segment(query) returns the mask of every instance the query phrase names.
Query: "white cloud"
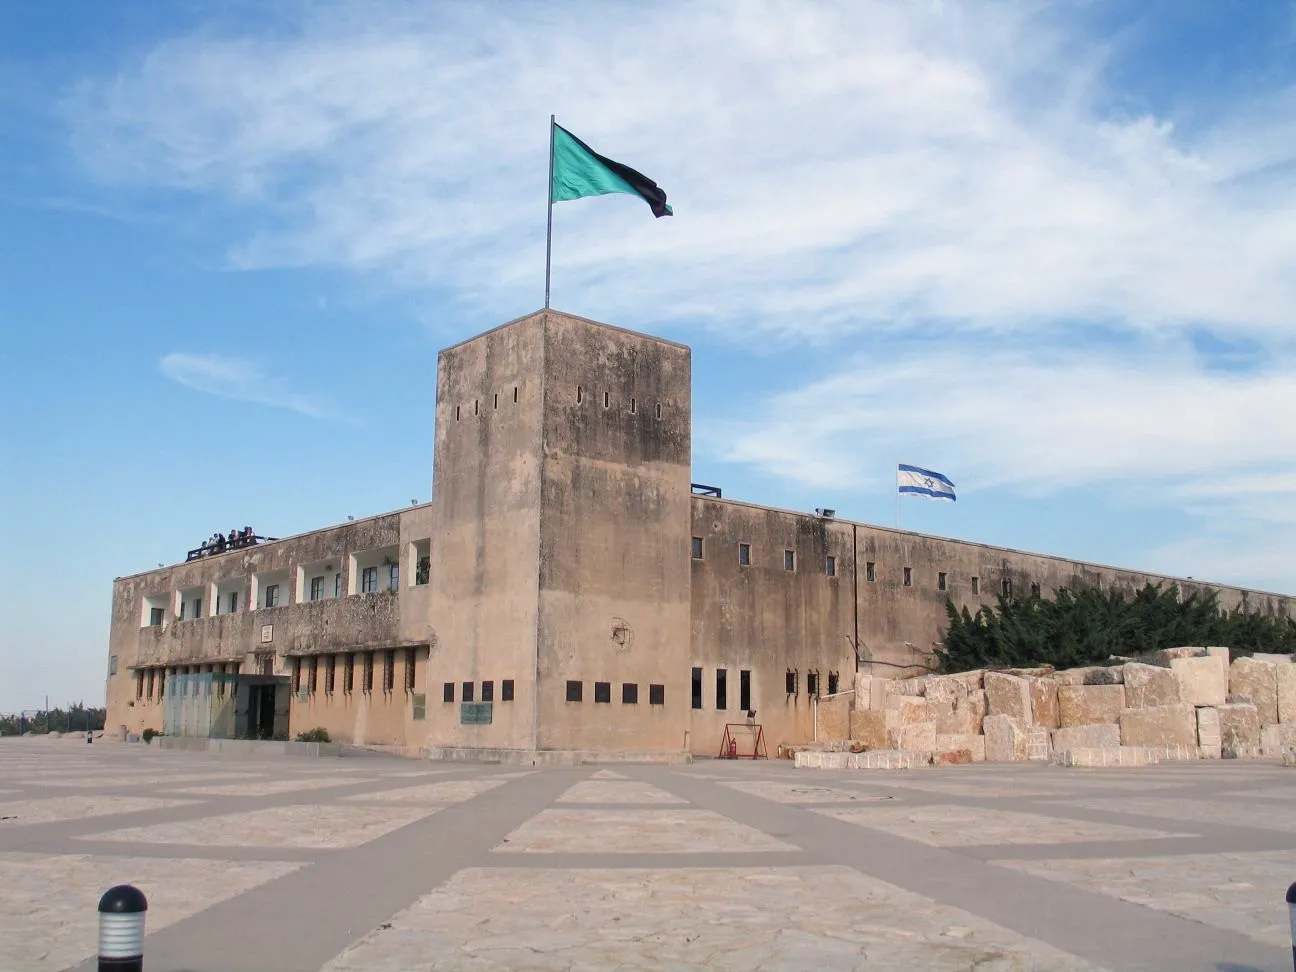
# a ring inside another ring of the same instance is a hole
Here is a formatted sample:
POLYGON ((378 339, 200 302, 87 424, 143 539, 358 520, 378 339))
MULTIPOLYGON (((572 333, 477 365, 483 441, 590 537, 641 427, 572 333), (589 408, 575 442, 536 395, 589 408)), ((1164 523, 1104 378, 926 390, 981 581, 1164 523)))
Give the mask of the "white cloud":
POLYGON ((685 318, 746 335, 755 331, 828 340, 859 329, 934 318, 977 329, 1037 328, 1078 318, 1103 318, 1142 328, 1202 322, 1220 330, 1283 333, 1296 295, 1296 186, 1271 175, 1296 159, 1296 120, 1275 90, 1218 123, 1181 133, 1170 118, 1113 114, 1103 80, 1105 51, 1035 5, 742 2, 705 4, 439 7, 424 16, 403 7, 320 8, 291 35, 198 33, 168 40, 110 81, 85 80, 69 107, 80 155, 98 174, 215 193, 255 215, 255 228, 230 243, 234 266, 329 266, 387 273, 405 285, 442 287, 464 299, 515 311, 539 291, 546 116, 552 110, 597 148, 645 170, 669 191, 679 216, 658 222, 627 198, 563 204, 556 215, 556 304, 618 320, 685 318))
POLYGON ((333 417, 329 411, 308 397, 288 391, 276 380, 270 377, 254 362, 219 355, 172 352, 159 359, 159 368, 166 377, 196 391, 236 400, 293 411, 312 418, 320 419, 333 417))

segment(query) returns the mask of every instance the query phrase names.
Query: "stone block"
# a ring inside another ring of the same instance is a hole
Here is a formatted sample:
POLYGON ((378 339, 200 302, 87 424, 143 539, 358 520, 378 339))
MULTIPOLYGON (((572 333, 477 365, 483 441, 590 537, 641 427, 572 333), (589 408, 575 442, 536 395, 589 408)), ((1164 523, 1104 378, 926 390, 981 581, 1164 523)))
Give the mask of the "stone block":
POLYGON ((817 723, 817 737, 822 740, 845 740, 850 738, 850 721, 852 697, 846 693, 819 699, 814 709, 815 718, 817 723))
POLYGON ((933 765, 953 765, 970 764, 974 761, 971 751, 967 749, 958 749, 954 750, 937 751, 933 753, 932 761, 933 765))
POLYGON ((1269 662, 1280 665, 1291 665, 1293 662, 1293 656, 1289 654, 1269 653, 1264 653, 1256 652, 1250 656, 1253 660, 1269 662))
POLYGON ((1031 705, 1032 720, 1035 724, 1050 729, 1059 727, 1058 690, 1058 683, 1050 679, 1032 679, 1029 686, 1031 705))
POLYGON ((1188 647, 1184 646, 1157 650, 1150 652, 1145 656, 1151 664, 1169 667, 1170 662, 1177 659, 1200 657, 1205 657, 1209 650, 1205 647, 1188 647))
POLYGON ((931 721, 929 703, 923 698, 901 694, 889 696, 886 703, 886 708, 899 713, 899 725, 904 726, 913 725, 931 721))
POLYGON ((1281 756, 1282 752, 1289 748, 1296 747, 1296 724, 1281 725, 1281 724, 1261 726, 1259 741, 1260 756, 1273 757, 1281 756))
POLYGON ((942 732, 969 734, 978 734, 982 732, 983 721, 986 714, 987 702, 984 691, 980 689, 970 689, 967 697, 955 701, 951 717, 941 722, 941 712, 936 713, 937 731, 942 732))
POLYGON ((855 709, 866 710, 871 708, 871 682, 873 677, 868 671, 859 670, 854 673, 855 709))
POLYGON ((984 732, 987 762, 1004 762, 1025 761, 1028 754, 1027 735, 1024 728, 1017 720, 1005 715, 986 715, 984 722, 984 732))
POLYGON ((1023 725, 1031 722, 1031 705, 1030 684, 1027 679, 998 672, 986 672, 984 678, 988 715, 999 715, 1011 717, 1023 725))
POLYGON ((1120 684, 1123 677, 1122 666, 1088 666, 1080 668, 1071 669, 1055 673, 1051 677, 1061 685, 1099 685, 1120 684))
POLYGON ((1123 683, 1125 687, 1125 703, 1127 708, 1141 708, 1179 704, 1184 701, 1180 679, 1168 668, 1137 663, 1128 663, 1123 666, 1123 683))
POLYGON ((1117 724, 1121 712, 1125 707, 1124 684, 1097 684, 1059 685, 1059 722, 1061 727, 1108 723, 1117 724))
POLYGON ((1051 730, 1043 726, 1028 725, 1026 729, 1027 743, 1027 757, 1028 761, 1049 762, 1052 753, 1051 736, 1051 730))
MULTIPOLYGON (((1198 745, 1197 722, 1194 707, 1181 703, 1124 709, 1119 718, 1121 744, 1127 746, 1164 747, 1191 747, 1195 749, 1198 745)), ((1128 680, 1125 687, 1128 693, 1130 687, 1128 680)))
POLYGON ((929 679, 926 688, 925 696, 930 703, 948 703, 952 704, 968 696, 970 689, 967 680, 958 676, 936 676, 929 679))
POLYGON ((887 711, 857 710, 851 712, 850 721, 850 738, 861 743, 871 750, 879 750, 888 748, 889 744, 888 736, 887 711))
POLYGON ((938 733, 936 737, 935 753, 965 750, 971 752, 972 762, 985 762, 986 754, 985 736, 978 734, 942 734, 938 733))
POLYGON ((936 733, 935 724, 928 722, 904 725, 892 731, 893 746, 890 748, 909 751, 919 751, 932 752, 936 747, 936 733))
POLYGON ((927 682, 926 676, 904 678, 897 680, 895 684, 896 693, 903 696, 920 697, 924 695, 927 682))
POLYGON ((907 769, 930 765, 932 758, 931 752, 904 752, 892 750, 881 750, 848 755, 847 760, 847 769, 907 769))
POLYGON ((1225 704, 1228 691, 1228 665, 1226 656, 1212 655, 1171 658, 1168 663, 1171 670, 1181 683, 1182 701, 1195 706, 1216 706, 1225 704))
POLYGON ((1068 749, 1055 751, 1053 762, 1058 765, 1072 767, 1125 767, 1150 765, 1161 761, 1161 754, 1145 747, 1113 746, 1105 747, 1068 749))
POLYGON ((1219 713, 1216 707, 1200 707, 1195 709, 1196 713, 1199 757, 1206 759, 1219 759, 1222 754, 1222 748, 1219 713))
POLYGON ((1260 724, 1278 724, 1277 663, 1243 657, 1232 662, 1229 669, 1229 693, 1237 697, 1250 700, 1256 707, 1260 724))
POLYGON ((1277 688, 1277 702, 1279 723, 1296 724, 1296 664, 1290 664, 1285 666, 1279 666, 1276 672, 1277 688))
POLYGON ((895 693, 895 680, 888 678, 875 676, 870 679, 870 700, 868 708, 872 710, 883 710, 886 706, 886 698, 895 693))
POLYGON ((1059 728, 1052 731, 1052 746, 1054 751, 1073 749, 1110 748, 1119 746, 1121 739, 1120 727, 1116 724, 1092 724, 1080 726, 1059 728))
POLYGON ((1281 764, 1283 767, 1296 768, 1296 748, 1285 751, 1282 755, 1281 764))
POLYGON ((1260 726, 1257 707, 1249 703, 1227 703, 1217 708, 1219 717, 1222 754, 1225 758, 1248 758, 1258 754, 1260 726))

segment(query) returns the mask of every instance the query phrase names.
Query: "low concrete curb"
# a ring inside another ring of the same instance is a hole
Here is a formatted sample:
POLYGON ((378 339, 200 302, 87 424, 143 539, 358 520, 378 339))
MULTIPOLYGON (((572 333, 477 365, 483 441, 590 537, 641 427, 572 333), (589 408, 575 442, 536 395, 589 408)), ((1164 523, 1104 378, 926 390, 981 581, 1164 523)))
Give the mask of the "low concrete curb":
POLYGON ((680 765, 694 762, 691 754, 686 752, 594 751, 570 750, 530 750, 495 748, 445 747, 427 747, 420 752, 428 760, 455 762, 491 763, 514 766, 571 767, 583 765, 618 764, 639 764, 680 765))
POLYGON ((160 749, 181 751, 202 752, 260 757, 305 757, 309 758, 338 757, 344 755, 344 747, 337 743, 298 742, 294 741, 269 741, 157 736, 154 741, 160 749))

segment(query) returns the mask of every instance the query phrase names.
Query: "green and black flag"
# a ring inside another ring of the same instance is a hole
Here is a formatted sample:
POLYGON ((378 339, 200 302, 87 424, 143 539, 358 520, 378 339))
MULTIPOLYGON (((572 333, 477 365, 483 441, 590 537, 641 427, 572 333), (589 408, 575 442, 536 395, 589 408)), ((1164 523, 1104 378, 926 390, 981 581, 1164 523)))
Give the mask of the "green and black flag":
POLYGON ((564 201, 611 193, 623 193, 637 195, 647 202, 655 217, 674 215, 672 208, 666 201, 666 194, 655 182, 634 169, 595 153, 589 146, 555 122, 552 126, 552 155, 551 202, 564 201))

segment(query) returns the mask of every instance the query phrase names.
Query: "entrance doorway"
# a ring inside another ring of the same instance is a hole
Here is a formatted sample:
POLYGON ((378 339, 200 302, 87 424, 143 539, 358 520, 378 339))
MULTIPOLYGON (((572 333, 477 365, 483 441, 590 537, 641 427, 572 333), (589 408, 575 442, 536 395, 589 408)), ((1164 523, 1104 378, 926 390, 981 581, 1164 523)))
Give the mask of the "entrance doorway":
POLYGON ((249 732, 250 738, 269 740, 274 736, 275 718, 276 684, 251 685, 249 732))

